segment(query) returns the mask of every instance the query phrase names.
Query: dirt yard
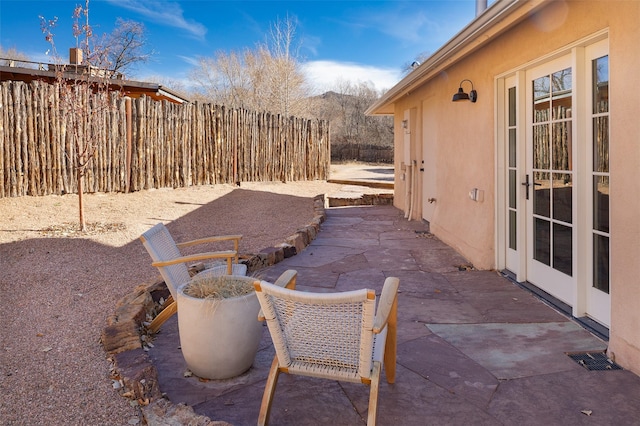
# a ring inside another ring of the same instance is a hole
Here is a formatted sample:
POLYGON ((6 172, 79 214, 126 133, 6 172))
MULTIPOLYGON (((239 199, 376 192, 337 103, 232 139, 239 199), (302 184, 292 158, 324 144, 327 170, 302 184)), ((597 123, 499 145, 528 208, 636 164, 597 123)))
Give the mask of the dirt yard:
POLYGON ((150 266, 150 258, 138 238, 142 232, 159 222, 165 222, 177 242, 212 235, 239 233, 245 235, 239 251, 253 253, 282 242, 298 228, 309 223, 313 216, 313 196, 338 190, 340 186, 320 181, 316 182, 243 184, 239 187, 221 185, 183 189, 152 190, 129 194, 92 194, 85 196, 85 214, 91 230, 85 235, 74 231, 77 221, 77 196, 73 195, 0 199, 0 397, 0 424, 97 424, 130 425, 139 423, 138 409, 114 390, 109 375, 109 365, 99 341, 101 331, 116 302, 139 284, 155 280, 159 273, 150 266))

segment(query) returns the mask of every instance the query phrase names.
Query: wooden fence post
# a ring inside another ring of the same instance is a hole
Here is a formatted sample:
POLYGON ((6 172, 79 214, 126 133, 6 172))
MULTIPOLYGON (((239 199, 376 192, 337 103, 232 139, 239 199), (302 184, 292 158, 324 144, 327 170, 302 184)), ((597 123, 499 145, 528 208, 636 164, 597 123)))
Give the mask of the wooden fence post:
POLYGON ((132 143, 132 101, 130 97, 125 97, 125 108, 126 130, 126 148, 125 171, 125 188, 124 193, 130 193, 131 171, 132 143))

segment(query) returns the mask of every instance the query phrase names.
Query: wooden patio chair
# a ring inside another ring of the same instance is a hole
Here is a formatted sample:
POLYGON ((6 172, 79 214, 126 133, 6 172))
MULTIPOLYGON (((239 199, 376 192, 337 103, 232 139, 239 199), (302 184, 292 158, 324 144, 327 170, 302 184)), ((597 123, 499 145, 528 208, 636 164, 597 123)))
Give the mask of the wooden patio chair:
POLYGON ((152 265, 158 269, 172 296, 167 301, 162 312, 154 318, 149 328, 152 332, 156 332, 165 321, 177 311, 176 299, 177 295, 177 289, 180 285, 190 281, 191 277, 188 265, 200 262, 204 263, 204 270, 198 273, 198 277, 224 275, 246 275, 247 269, 246 265, 238 263, 238 255, 239 241, 243 235, 236 235, 214 236, 180 243, 176 243, 163 223, 159 223, 141 235, 140 239, 153 260, 152 265), (234 250, 208 252, 183 256, 180 251, 181 248, 220 241, 234 241, 234 250), (213 263, 205 263, 213 260, 213 263))
POLYGON ((389 277, 385 281, 377 308, 375 291, 366 289, 337 293, 308 293, 294 290, 295 280, 284 288, 257 280, 254 284, 261 307, 260 320, 266 320, 276 352, 267 380, 259 414, 258 425, 267 425, 279 373, 285 373, 359 383, 370 385, 367 425, 374 425, 376 420, 379 381, 383 362, 388 383, 395 383, 398 278, 389 277))

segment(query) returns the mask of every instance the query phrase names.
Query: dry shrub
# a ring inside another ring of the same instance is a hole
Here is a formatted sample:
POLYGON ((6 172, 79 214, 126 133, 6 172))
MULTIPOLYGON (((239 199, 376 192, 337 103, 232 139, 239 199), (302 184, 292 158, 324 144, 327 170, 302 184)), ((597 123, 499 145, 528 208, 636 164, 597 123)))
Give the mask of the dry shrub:
POLYGON ((196 298, 215 300, 227 299, 246 295, 255 291, 253 284, 253 279, 248 277, 220 276, 210 276, 212 277, 194 278, 184 289, 184 293, 189 296, 196 298))

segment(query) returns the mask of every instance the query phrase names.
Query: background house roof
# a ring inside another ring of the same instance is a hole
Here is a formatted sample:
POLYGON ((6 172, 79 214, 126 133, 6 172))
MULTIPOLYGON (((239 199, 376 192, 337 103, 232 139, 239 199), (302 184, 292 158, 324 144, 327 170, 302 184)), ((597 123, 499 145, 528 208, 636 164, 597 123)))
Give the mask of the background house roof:
MULTIPOLYGON (((110 90, 121 90, 126 96, 137 98, 145 95, 157 100, 166 100, 175 103, 183 103, 191 101, 187 97, 160 85, 155 83, 142 82, 112 78, 108 80, 109 82, 110 90)), ((57 78, 56 71, 47 69, 41 69, 13 66, 0 66, 0 81, 17 81, 30 82, 35 80, 53 83, 57 78)), ((77 79, 79 74, 74 72, 64 72, 63 77, 70 80, 77 79)), ((75 65, 66 65, 67 69, 72 69, 75 65)))

